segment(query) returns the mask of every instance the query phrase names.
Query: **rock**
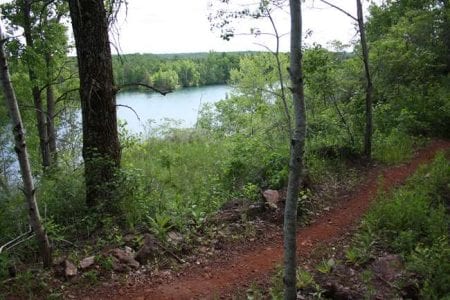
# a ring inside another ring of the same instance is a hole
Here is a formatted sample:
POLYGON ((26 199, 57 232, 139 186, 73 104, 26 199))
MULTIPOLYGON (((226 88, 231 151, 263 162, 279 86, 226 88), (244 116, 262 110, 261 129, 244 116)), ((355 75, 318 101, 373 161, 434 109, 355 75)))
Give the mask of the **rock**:
POLYGON ((377 258, 373 263, 373 268, 375 272, 379 277, 388 282, 391 282, 401 277, 403 270, 403 261, 399 255, 390 254, 385 256, 377 258))
POLYGON ((142 246, 137 252, 135 256, 135 259, 142 264, 144 264, 157 253, 158 247, 158 242, 156 238, 153 235, 149 234, 145 234, 144 237, 144 242, 142 246))
POLYGON ((124 248, 125 252, 130 254, 133 255, 134 258, 135 252, 131 247, 125 246, 124 248))
POLYGON ((112 259, 112 268, 115 272, 124 273, 128 273, 131 269, 128 265, 120 262, 117 258, 113 256, 112 259))
POLYGON ((123 241, 128 244, 133 242, 136 238, 136 235, 134 234, 127 234, 123 237, 123 241))
POLYGON ((84 270, 92 266, 95 262, 95 257, 93 256, 89 256, 91 257, 87 257, 81 260, 79 264, 80 269, 84 270))
POLYGON ((63 261, 64 271, 64 275, 66 279, 69 279, 76 276, 78 271, 76 266, 68 260, 67 259, 63 261))
POLYGON ((266 190, 263 192, 263 196, 265 200, 267 205, 271 208, 276 210, 278 207, 280 200, 280 195, 278 191, 276 190, 272 190, 268 189, 270 190, 266 190))
POLYGON ((178 232, 174 231, 170 231, 167 236, 167 241, 173 245, 173 246, 177 246, 181 244, 182 243, 184 239, 183 235, 182 235, 178 232))
POLYGON ((246 216, 247 214, 248 218, 252 219, 264 212, 264 204, 260 203, 262 204, 253 204, 249 205, 246 211, 246 216))
POLYGON ((119 262, 128 266, 135 269, 139 268, 140 264, 134 257, 134 254, 131 248, 127 247, 126 248, 125 250, 119 249, 113 249, 111 252, 113 256, 119 260, 119 262))

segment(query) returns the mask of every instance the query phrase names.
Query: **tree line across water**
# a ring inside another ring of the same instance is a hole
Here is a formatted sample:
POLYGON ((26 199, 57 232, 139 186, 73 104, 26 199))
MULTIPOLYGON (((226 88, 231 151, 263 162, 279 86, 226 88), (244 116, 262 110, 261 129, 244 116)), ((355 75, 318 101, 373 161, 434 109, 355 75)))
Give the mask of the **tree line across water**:
POLYGON ((249 52, 242 52, 226 53, 211 52, 207 53, 178 54, 170 55, 138 54, 130 54, 113 57, 113 65, 116 83, 120 85, 136 83, 143 83, 154 87, 161 90, 173 90, 177 88, 219 84, 226 84, 229 80, 230 70, 238 68, 240 57, 252 54, 249 52))

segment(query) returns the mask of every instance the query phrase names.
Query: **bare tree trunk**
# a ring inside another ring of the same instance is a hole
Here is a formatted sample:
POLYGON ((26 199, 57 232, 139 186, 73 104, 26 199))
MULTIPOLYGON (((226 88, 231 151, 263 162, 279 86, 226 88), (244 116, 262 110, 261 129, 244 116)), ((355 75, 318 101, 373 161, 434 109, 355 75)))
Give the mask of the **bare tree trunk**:
POLYGON ((373 123, 372 119, 373 93, 373 86, 370 72, 369 67, 369 56, 367 43, 366 39, 362 7, 361 0, 356 0, 357 8, 357 17, 358 25, 360 33, 360 38, 362 50, 366 81, 366 102, 365 100, 366 122, 364 140, 364 155, 367 159, 371 160, 372 150, 372 143, 373 123))
MULTIPOLYGON (((51 253, 51 249, 48 237, 42 225, 38 207, 35 195, 35 191, 33 181, 25 139, 25 134, 23 129, 23 125, 15 94, 11 83, 6 59, 3 47, 6 40, 2 38, 0 45, 0 74, 6 102, 12 122, 15 141, 15 150, 18 156, 19 163, 23 181, 24 189, 30 224, 36 236, 39 248, 40 254, 42 258, 44 267, 50 267, 52 263, 51 253)), ((0 36, 2 36, 4 32, 0 32, 0 36)))
POLYGON ((443 36, 444 47, 446 52, 445 59, 446 65, 446 69, 445 71, 446 75, 450 74, 450 22, 449 18, 450 14, 450 5, 448 0, 441 0, 443 12, 443 20, 442 24, 443 36))
MULTIPOLYGON (((45 112, 43 108, 41 95, 40 90, 37 84, 37 77, 32 65, 33 62, 29 61, 28 64, 29 78, 32 85, 32 93, 34 104, 35 109, 36 121, 40 143, 40 148, 42 160, 42 165, 44 170, 51 165, 51 160, 48 142, 48 138, 46 124, 46 116, 45 112)), ((22 4, 22 8, 25 40, 27 45, 27 48, 32 51, 34 50, 34 42, 32 37, 31 20, 31 8, 32 0, 23 0, 22 4)))
POLYGON ((366 81, 366 93, 365 106, 366 120, 364 138, 364 147, 363 152, 366 159, 370 160, 372 155, 372 146, 373 124, 372 110, 373 104, 373 85, 370 72, 369 65, 369 56, 367 43, 366 39, 363 15, 362 5, 361 0, 356 0, 357 8, 357 19, 353 15, 339 7, 325 0, 319 0, 322 2, 336 9, 345 14, 358 23, 359 30, 360 34, 360 41, 362 50, 366 81))
POLYGON ((289 166, 289 176, 284 218, 284 299, 289 300, 296 299, 296 237, 297 215, 297 203, 300 183, 303 170, 303 163, 304 149, 306 134, 306 120, 304 94, 302 63, 302 51, 301 47, 302 41, 302 25, 301 0, 290 0, 291 29, 290 52, 290 67, 291 89, 293 97, 295 124, 294 133, 291 142, 291 150, 289 166))
POLYGON ((56 132, 54 124, 54 119, 56 114, 55 111, 55 103, 54 92, 52 82, 52 58, 50 53, 46 53, 45 61, 46 59, 47 77, 46 99, 47 101, 47 132, 49 149, 51 160, 52 165, 57 164, 57 153, 56 138, 57 140, 56 132))
POLYGON ((88 207, 92 207, 102 204, 107 211, 114 210, 115 188, 115 174, 120 165, 120 145, 118 135, 116 112, 116 101, 115 97, 116 89, 113 80, 112 61, 108 31, 108 22, 103 0, 68 0, 69 4, 73 30, 76 44, 79 72, 83 135, 83 156, 85 164, 86 198, 88 207))

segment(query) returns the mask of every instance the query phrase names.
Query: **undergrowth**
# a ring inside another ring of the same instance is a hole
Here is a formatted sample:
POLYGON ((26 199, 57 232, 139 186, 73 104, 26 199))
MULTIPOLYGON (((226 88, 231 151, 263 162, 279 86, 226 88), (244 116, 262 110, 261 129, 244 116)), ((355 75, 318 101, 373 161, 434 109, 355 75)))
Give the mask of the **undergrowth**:
POLYGON ((374 257, 375 253, 383 250, 400 254, 405 260, 407 269, 415 274, 420 280, 420 293, 423 298, 435 299, 450 296, 450 246, 448 233, 449 219, 445 209, 449 204, 448 193, 450 189, 450 163, 441 152, 430 165, 421 168, 409 179, 405 185, 391 194, 381 193, 379 201, 363 219, 361 229, 356 235, 352 246, 347 252, 348 262, 363 265, 374 257))

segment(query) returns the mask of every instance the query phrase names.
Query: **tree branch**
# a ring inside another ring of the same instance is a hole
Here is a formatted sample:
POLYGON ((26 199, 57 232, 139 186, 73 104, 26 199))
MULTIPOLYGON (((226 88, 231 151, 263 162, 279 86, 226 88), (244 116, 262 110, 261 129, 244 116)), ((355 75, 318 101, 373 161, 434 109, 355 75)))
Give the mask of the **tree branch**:
POLYGON ((325 0, 319 0, 322 2, 328 5, 329 6, 334 8, 345 14, 351 18, 355 21, 358 22, 358 19, 348 12, 341 8, 325 0))
POLYGON ((139 116, 135 110, 131 107, 127 105, 120 104, 116 104, 116 107, 124 107, 129 109, 134 112, 134 113, 139 121, 141 122, 141 120, 139 116))
POLYGON ((127 83, 129 84, 124 84, 118 87, 117 88, 116 93, 120 92, 123 89, 129 87, 135 87, 139 86, 147 88, 160 94, 164 96, 169 93, 174 92, 171 90, 164 91, 156 88, 150 85, 142 83, 127 83))

